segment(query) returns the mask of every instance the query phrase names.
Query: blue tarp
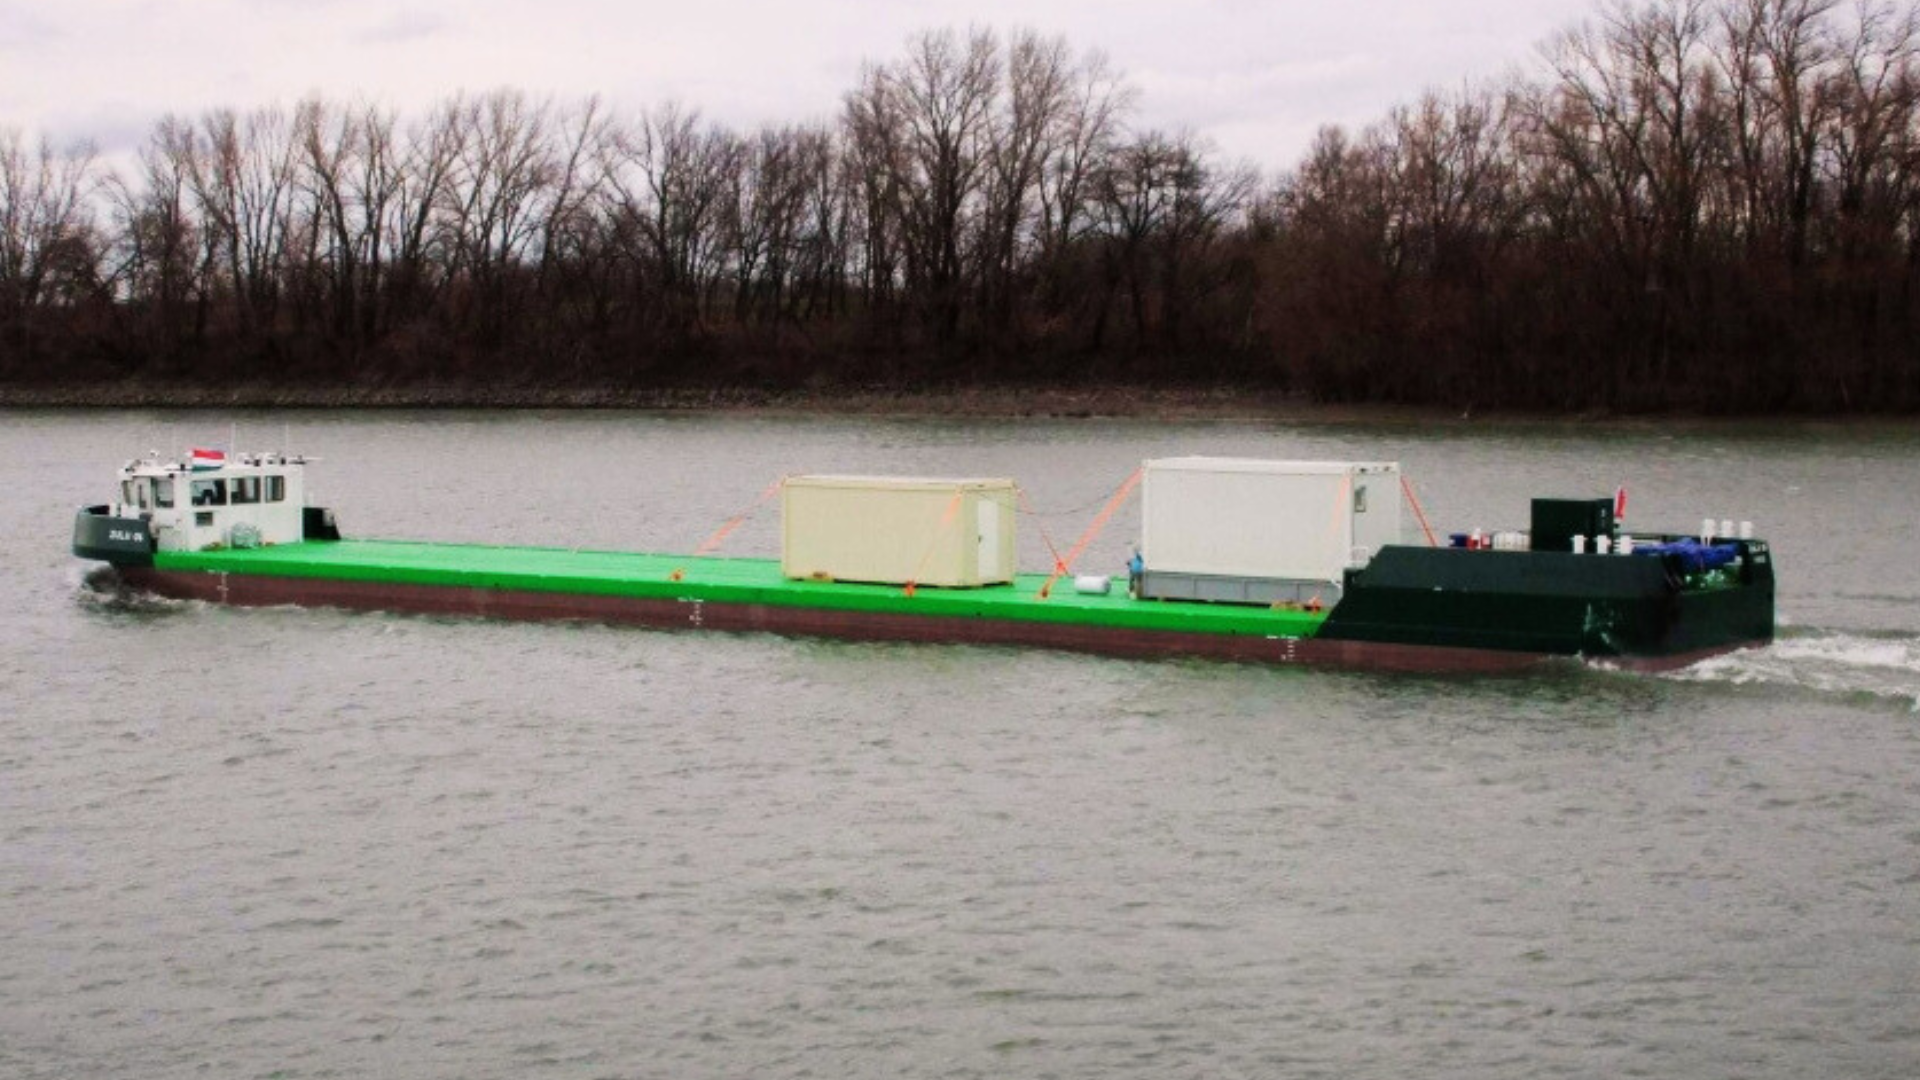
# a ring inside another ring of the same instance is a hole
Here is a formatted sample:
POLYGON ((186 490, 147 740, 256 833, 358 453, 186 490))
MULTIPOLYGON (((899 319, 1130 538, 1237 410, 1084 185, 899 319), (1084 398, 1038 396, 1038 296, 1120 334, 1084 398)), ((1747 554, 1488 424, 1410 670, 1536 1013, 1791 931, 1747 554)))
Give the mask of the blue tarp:
POLYGON ((1720 568, 1731 564, 1740 555, 1740 547, 1736 544, 1704 544, 1692 537, 1661 544, 1636 545, 1633 553, 1637 555, 1676 556, 1686 572, 1695 572, 1720 568))

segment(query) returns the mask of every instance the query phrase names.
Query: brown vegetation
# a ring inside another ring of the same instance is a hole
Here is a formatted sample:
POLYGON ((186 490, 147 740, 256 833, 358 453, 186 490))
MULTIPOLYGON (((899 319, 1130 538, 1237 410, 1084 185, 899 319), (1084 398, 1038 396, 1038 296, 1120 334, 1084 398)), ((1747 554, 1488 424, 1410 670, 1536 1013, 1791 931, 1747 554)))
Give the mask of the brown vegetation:
POLYGON ((1912 8, 1822 0, 1660 0, 1613 7, 1547 44, 1537 73, 1497 87, 1426 96, 1359 133, 1327 128, 1297 166, 1272 179, 1224 162, 1191 135, 1130 127, 1130 90, 1100 59, 1032 34, 928 32, 895 60, 865 68, 835 123, 734 132, 676 105, 618 117, 593 100, 562 107, 511 91, 450 99, 420 118, 336 101, 158 122, 132 176, 0 132, 0 383, 183 386, 590 388, 1088 385, 1230 386, 1330 400, 1541 410, 1910 410, 1920 405, 1920 30, 1912 8))

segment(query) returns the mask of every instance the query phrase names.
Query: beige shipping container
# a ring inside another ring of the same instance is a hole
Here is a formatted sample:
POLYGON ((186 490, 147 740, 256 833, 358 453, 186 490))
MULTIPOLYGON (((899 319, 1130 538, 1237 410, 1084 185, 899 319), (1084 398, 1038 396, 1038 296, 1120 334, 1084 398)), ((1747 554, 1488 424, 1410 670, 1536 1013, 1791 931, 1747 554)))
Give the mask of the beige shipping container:
POLYGON ((954 479, 815 475, 789 477, 782 484, 782 571, 788 578, 955 587, 972 587, 1010 582, 1015 574, 1015 485, 1011 479, 954 479))

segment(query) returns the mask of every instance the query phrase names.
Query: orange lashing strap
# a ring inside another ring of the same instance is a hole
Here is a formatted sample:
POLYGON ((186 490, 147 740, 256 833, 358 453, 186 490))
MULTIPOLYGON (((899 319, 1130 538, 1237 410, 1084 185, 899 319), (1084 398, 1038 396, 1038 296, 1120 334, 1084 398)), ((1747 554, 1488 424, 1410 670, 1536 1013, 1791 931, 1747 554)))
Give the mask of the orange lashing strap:
POLYGON ((903 586, 903 596, 912 597, 916 593, 918 579, 923 573, 941 539, 957 518, 963 499, 964 492, 956 490, 950 499, 944 511, 940 522, 921 557, 912 576, 903 586))
POLYGON ((775 494, 779 492, 786 478, 782 477, 771 484, 746 508, 728 519, 695 550, 694 554, 699 557, 716 551, 730 534, 734 531, 775 494))
POLYGON ((1341 539, 1342 526, 1347 524, 1351 519, 1349 515, 1354 500, 1352 475, 1348 474, 1342 476, 1333 505, 1332 512, 1325 538, 1330 547, 1341 539))
POLYGON ((1400 479, 1402 489, 1428 542, 1430 547, 1438 547, 1437 539, 1419 502, 1408 479, 1403 474, 1400 479))
POLYGON ((1142 480, 1142 469, 1136 469, 1119 488, 1101 511, 1096 516, 1065 558, 1057 561, 1055 568, 1039 591, 1038 596, 1043 599, 1050 597, 1051 588, 1059 578, 1071 572, 1072 565, 1103 529, 1113 515, 1132 493, 1142 480))
POLYGON ((1015 487, 1016 495, 1025 513, 1033 519, 1042 539, 1052 558, 1052 570, 1056 573, 1065 573, 1066 564, 1040 518, 1038 512, 1034 510, 1024 488, 1015 487))

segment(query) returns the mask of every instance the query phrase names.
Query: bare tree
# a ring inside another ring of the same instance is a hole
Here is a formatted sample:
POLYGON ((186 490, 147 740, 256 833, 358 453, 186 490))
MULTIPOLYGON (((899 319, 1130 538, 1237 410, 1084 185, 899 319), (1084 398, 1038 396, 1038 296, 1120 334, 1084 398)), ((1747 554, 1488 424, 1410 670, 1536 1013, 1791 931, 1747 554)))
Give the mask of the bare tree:
POLYGON ((559 169, 551 143, 552 107, 515 91, 499 90, 454 110, 461 130, 456 168, 442 191, 447 210, 454 266, 471 291, 466 321, 488 345, 499 346, 508 327, 519 324, 524 295, 520 274, 544 224, 559 169))
POLYGON ((1723 74, 1730 148, 1726 165, 1733 189, 1727 202, 1739 212, 1735 228, 1744 236, 1748 254, 1770 253, 1784 257, 1789 267, 1797 268, 1806 260, 1821 143, 1835 98, 1823 85, 1835 56, 1827 22, 1839 0, 1737 0, 1722 7, 1719 66, 1723 74))
POLYGON ((1920 10, 1877 2, 1861 4, 1851 31, 1839 44, 1837 70, 1827 85, 1835 103, 1831 121, 1831 177, 1835 190, 1839 244, 1844 258, 1859 259, 1894 240, 1894 229, 1914 180, 1912 151, 1920 102, 1920 10))
MULTIPOLYGON (((318 225, 315 248, 316 274, 324 281, 322 302, 332 311, 332 335, 345 340, 350 351, 357 348, 362 327, 359 312, 364 301, 361 265, 367 263, 367 275, 376 275, 379 257, 377 236, 388 188, 352 190, 355 178, 365 178, 373 169, 373 137, 361 117, 313 98, 297 109, 295 122, 303 157, 302 184, 316 209, 318 225)), ((378 124, 378 117, 369 117, 370 124, 378 124)))
POLYGON ((392 321, 417 319, 430 308, 451 281, 455 267, 458 229, 453 221, 462 202, 451 194, 460 181, 468 135, 466 102, 458 96, 440 105, 423 123, 408 128, 403 141, 389 147, 380 160, 392 163, 390 209, 384 225, 388 235, 384 245, 390 252, 382 303, 392 321))
POLYGON ((803 222, 794 250, 796 287, 788 315, 794 322, 806 317, 831 319, 843 313, 851 268, 851 241, 853 210, 853 185, 848 182, 846 155, 830 128, 814 127, 802 131, 798 154, 804 187, 803 222))
POLYGON ((1222 230, 1249 204, 1255 177, 1250 169, 1217 167, 1193 135, 1146 131, 1115 148, 1094 183, 1103 220, 1110 288, 1124 286, 1137 343, 1157 346, 1177 356, 1182 347, 1183 307, 1200 302, 1213 283, 1195 276, 1222 230))
POLYGON ((845 98, 843 126, 845 147, 842 184, 854 192, 862 299, 867 310, 884 318, 889 315, 896 295, 901 286, 905 224, 901 210, 905 198, 901 192, 907 173, 905 124, 901 114, 902 106, 877 67, 864 70, 858 87, 845 98))
POLYGON ((47 304, 71 297, 71 287, 93 277, 92 195, 96 181, 94 151, 84 144, 60 153, 44 138, 30 151, 17 130, 0 129, 0 327, 19 323, 47 304))
POLYGON ((849 122, 856 130, 856 142, 873 149, 870 165, 885 171, 884 194, 873 209, 897 222, 907 288, 919 304, 934 340, 951 341, 956 337, 968 280, 968 239, 974 234, 991 137, 991 119, 1001 87, 998 43, 991 31, 974 30, 964 40, 948 30, 923 34, 910 41, 907 58, 894 65, 869 68, 849 106, 849 122))
POLYGON ((1484 261, 1515 237, 1518 213, 1506 97, 1484 90, 1448 99, 1430 91, 1413 106, 1393 110, 1378 135, 1389 174, 1384 178, 1394 207, 1391 217, 1393 261, 1438 279, 1457 278, 1483 280, 1487 267, 1484 261))
POLYGON ((813 160, 821 148, 806 129, 763 127, 745 144, 741 159, 729 178, 730 206, 726 216, 732 238, 735 291, 734 318, 739 321, 777 321, 788 311, 787 302, 809 222, 808 202, 819 165, 813 160))
POLYGON ((330 377, 411 380, 831 381, 1093 377, 1238 380, 1339 398, 1567 408, 1913 408, 1920 400, 1920 16, 1906 0, 1601 0, 1593 20, 1553 39, 1534 72, 1491 87, 1427 93, 1353 133, 1325 128, 1295 165, 1262 183, 1188 133, 1127 129, 1133 93, 1104 59, 1032 32, 934 31, 911 38, 899 56, 864 67, 830 124, 731 130, 675 104, 621 116, 593 98, 561 106, 509 90, 449 98, 415 118, 358 102, 160 120, 124 176, 0 133, 0 377, 53 369, 194 379, 330 377))
POLYGON ((702 323, 705 298, 719 277, 727 255, 721 227, 728 187, 742 153, 738 139, 720 127, 701 124, 699 113, 671 104, 646 113, 637 127, 616 131, 609 143, 611 158, 605 177, 618 208, 642 248, 639 258, 645 273, 658 283, 663 325, 676 338, 698 330, 702 323))
POLYGON ((1057 150, 1057 138, 1074 103, 1074 64, 1064 38, 1042 38, 1031 32, 1016 32, 1004 53, 1006 66, 1004 105, 988 116, 988 169, 982 216, 981 263, 981 311, 990 333, 1003 335, 1012 329, 1019 272, 1032 262, 1033 250, 1038 245, 1040 188, 1057 150))
POLYGON ((1101 166, 1134 102, 1134 92, 1100 53, 1088 54, 1076 68, 1068 107, 1057 116, 1058 124, 1052 135, 1054 150, 1044 167, 1040 184, 1041 242, 1043 257, 1065 251, 1081 236, 1088 223, 1088 187, 1093 173, 1101 166))
POLYGON ((611 136, 611 129, 598 96, 588 98, 576 109, 570 110, 560 118, 565 127, 565 141, 557 150, 557 172, 541 231, 538 280, 543 289, 557 262, 567 257, 591 230, 583 218, 588 214, 606 177, 597 164, 604 159, 603 147, 611 136))
POLYGON ((203 225, 219 256, 217 263, 228 287, 237 327, 243 336, 272 326, 285 269, 297 148, 289 118, 283 110, 273 106, 249 113, 243 118, 230 110, 216 110, 203 116, 191 160, 191 187, 203 225))

